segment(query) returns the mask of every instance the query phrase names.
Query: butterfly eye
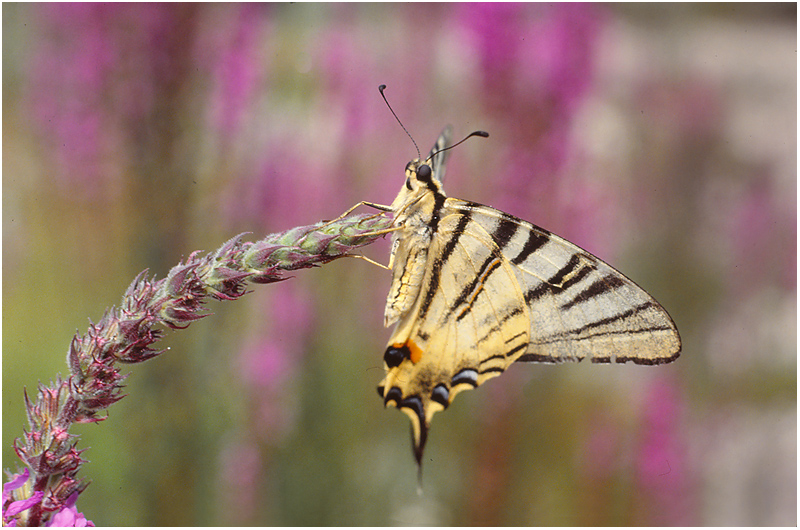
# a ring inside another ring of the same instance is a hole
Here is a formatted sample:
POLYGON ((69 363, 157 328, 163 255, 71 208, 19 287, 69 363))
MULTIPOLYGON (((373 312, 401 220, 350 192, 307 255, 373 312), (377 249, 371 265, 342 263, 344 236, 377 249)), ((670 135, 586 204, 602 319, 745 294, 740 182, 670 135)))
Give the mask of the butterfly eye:
POLYGON ((417 170, 417 178, 423 181, 431 181, 432 171, 430 166, 426 164, 422 164, 417 170))

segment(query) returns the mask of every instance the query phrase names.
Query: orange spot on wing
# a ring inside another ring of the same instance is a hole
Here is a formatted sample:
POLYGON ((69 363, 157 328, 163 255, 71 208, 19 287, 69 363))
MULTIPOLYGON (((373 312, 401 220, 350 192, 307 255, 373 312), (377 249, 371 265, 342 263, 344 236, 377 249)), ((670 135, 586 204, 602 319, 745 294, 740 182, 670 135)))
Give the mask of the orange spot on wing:
POLYGON ((414 340, 409 339, 404 343, 394 343, 390 346, 399 350, 404 350, 408 352, 408 358, 411 362, 415 364, 421 360, 423 352, 413 341, 414 340))
POLYGON ((410 338, 407 342, 407 345, 410 351, 410 360, 415 364, 421 360, 423 352, 410 338))

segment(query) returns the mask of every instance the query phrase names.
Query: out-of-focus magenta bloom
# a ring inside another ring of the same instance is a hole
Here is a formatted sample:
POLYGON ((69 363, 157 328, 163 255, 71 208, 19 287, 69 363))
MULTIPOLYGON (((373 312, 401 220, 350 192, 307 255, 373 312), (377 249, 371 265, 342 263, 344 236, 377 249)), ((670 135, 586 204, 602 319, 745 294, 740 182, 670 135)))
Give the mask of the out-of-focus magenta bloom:
POLYGON ((111 42, 109 33, 104 27, 110 27, 109 10, 96 4, 42 4, 38 9, 41 34, 49 37, 37 41, 36 48, 28 65, 31 88, 29 93, 31 113, 45 140, 53 149, 52 153, 59 171, 54 174, 56 184, 62 181, 79 189, 91 189, 107 172, 102 163, 103 155, 113 150, 114 136, 104 129, 103 119, 104 99, 102 93, 108 86, 108 78, 118 60, 117 47, 111 42))
POLYGON ((796 220, 790 217, 797 212, 785 209, 782 211, 776 199, 778 193, 773 186, 774 180, 766 177, 753 183, 742 195, 729 217, 727 231, 734 253, 733 259, 737 266, 729 269, 729 281, 733 290, 751 292, 761 288, 767 282, 781 282, 786 289, 796 289, 796 269, 792 265, 796 260, 796 220), (763 256, 781 256, 777 259, 764 260, 763 256))
POLYGON ((688 473, 686 449, 680 435, 682 413, 682 404, 677 390, 670 380, 657 380, 650 388, 644 404, 643 430, 635 460, 637 473, 638 497, 642 504, 643 520, 637 523, 648 525, 692 526, 696 524, 692 503, 691 481, 688 473))
POLYGON ((518 113, 522 105, 543 115, 574 110, 574 104, 580 101, 591 85, 593 70, 593 53, 600 25, 601 11, 594 6, 583 4, 536 5, 495 3, 462 5, 459 23, 465 31, 466 38, 478 55, 484 89, 480 91, 490 106, 506 113, 518 113), (514 109, 507 106, 510 101, 514 101, 514 109))
POLYGON ((49 527, 80 527, 95 526, 90 520, 89 522, 82 513, 78 512, 75 506, 79 494, 75 491, 68 499, 64 507, 58 512, 52 516, 46 526, 49 527))
POLYGON ((43 144, 48 148, 54 183, 69 189, 70 194, 93 194, 120 190, 116 179, 121 178, 126 163, 135 165, 147 160, 155 150, 148 142, 174 110, 188 67, 182 49, 191 43, 194 27, 194 6, 173 4, 139 4, 58 3, 38 5, 36 9, 39 39, 35 40, 31 58, 26 64, 28 82, 26 102, 43 144), (158 107, 168 101, 169 109, 158 107))
POLYGON ((228 217, 231 223, 258 222, 267 227, 287 227, 303 223, 305 219, 331 217, 331 205, 348 202, 336 200, 338 192, 334 181, 323 173, 325 168, 296 147, 303 142, 295 138, 286 138, 282 140, 277 140, 264 147, 261 168, 253 172, 252 179, 241 178, 231 186, 226 204, 228 217))
MULTIPOLYGON (((378 96, 377 85, 384 82, 389 88, 389 99, 411 131, 418 131, 421 124, 413 114, 429 96, 432 88, 429 82, 436 48, 436 41, 441 29, 441 21, 448 16, 436 4, 420 3, 413 8, 413 18, 409 17, 409 12, 387 5, 384 16, 397 18, 398 26, 408 33, 409 37, 400 41, 375 32, 372 28, 360 31, 353 28, 360 28, 358 8, 343 3, 330 5, 332 24, 317 36, 312 47, 312 70, 319 73, 321 105, 336 118, 336 123, 341 129, 341 140, 347 150, 354 151, 363 157, 364 145, 374 141, 375 130, 380 130, 384 142, 393 136, 384 136, 385 131, 398 132, 391 117, 378 96)), ((405 139, 398 135, 399 139, 405 147, 405 139)))
POLYGON ((240 352, 237 361, 239 373, 248 402, 247 408, 250 419, 243 430, 232 434, 234 441, 227 445, 221 455, 220 478, 225 507, 236 512, 229 517, 231 524, 251 524, 258 507, 260 480, 269 464, 269 458, 262 457, 262 449, 279 444, 296 423, 296 404, 291 398, 291 381, 299 370, 307 347, 306 338, 313 327, 313 309, 309 299, 296 284, 286 282, 276 286, 264 301, 263 317, 265 324, 262 333, 240 352))
POLYGON ((322 33, 318 38, 318 45, 314 47, 314 66, 319 69, 323 86, 318 96, 323 100, 322 105, 335 115, 342 143, 351 148, 356 148, 364 142, 366 135, 380 123, 383 117, 373 112, 376 106, 366 104, 370 97, 377 97, 377 86, 373 78, 375 65, 364 65, 364 61, 371 61, 370 57, 349 27, 337 26, 322 33))
POLYGON ((285 380, 291 369, 291 362, 288 355, 283 348, 271 341, 266 340, 255 347, 246 349, 241 356, 241 379, 255 386, 267 386, 272 383, 285 380))
MULTIPOLYGON (((502 164, 493 175, 496 194, 492 204, 524 218, 529 217, 535 205, 539 222, 546 225, 576 218, 591 218, 596 201, 595 190, 585 190, 586 203, 574 203, 580 183, 564 181, 569 161, 577 159, 572 130, 574 118, 592 86, 595 63, 595 53, 604 15, 602 8, 583 4, 537 5, 492 3, 462 5, 456 20, 463 40, 476 57, 481 86, 480 101, 488 113, 497 117, 508 129, 501 131, 503 144, 496 151, 502 164), (559 190, 570 189, 571 204, 565 205, 558 201, 566 195, 559 190), (578 209, 582 215, 564 214, 565 208, 578 209), (554 197, 549 206, 541 202, 542 197, 554 197)), ((585 232, 587 237, 579 242, 589 247, 593 231, 586 227, 576 227, 577 231, 563 234, 573 239, 577 232, 585 232)))
POLYGON ((209 107, 211 123, 221 140, 234 140, 244 114, 252 107, 258 86, 264 81, 265 73, 270 71, 269 65, 265 61, 269 58, 260 52, 262 42, 269 27, 269 19, 264 16, 266 7, 260 4, 244 4, 240 5, 227 5, 223 8, 213 12, 214 22, 209 21, 211 29, 197 40, 197 63, 199 67, 209 69, 212 79, 213 86, 211 90, 209 107))
POLYGON ((310 302, 304 297, 295 286, 286 283, 275 288, 270 298, 265 301, 268 307, 265 308, 268 336, 273 338, 263 338, 243 351, 239 359, 241 378, 249 387, 254 399, 253 426, 259 437, 266 441, 280 439, 288 430, 292 424, 293 408, 285 399, 286 384, 297 371, 305 349, 304 341, 313 325, 313 315, 310 302))

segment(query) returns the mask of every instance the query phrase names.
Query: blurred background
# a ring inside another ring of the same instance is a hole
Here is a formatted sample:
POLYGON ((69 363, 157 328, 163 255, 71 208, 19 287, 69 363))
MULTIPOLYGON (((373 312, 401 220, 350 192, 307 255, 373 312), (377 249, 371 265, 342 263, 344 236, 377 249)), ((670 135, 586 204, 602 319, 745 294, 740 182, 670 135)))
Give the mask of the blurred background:
MULTIPOLYGON (((417 154, 378 94, 379 84, 424 153, 449 122, 458 138, 480 128, 492 137, 471 140, 451 153, 446 184, 449 195, 495 206, 558 233, 617 267, 658 299, 672 315, 683 337, 683 356, 668 366, 519 365, 459 399, 433 423, 426 453, 423 496, 418 496, 407 416, 384 406, 376 394, 388 332, 381 323, 390 274, 361 260, 341 260, 275 285, 257 286, 241 301, 209 304, 212 315, 179 332, 166 332, 164 356, 130 367, 125 399, 112 407, 105 423, 75 426, 87 463, 81 473, 92 481, 77 505, 97 525, 796 525, 797 444, 796 275, 797 203, 796 4, 727 5, 435 4, 387 5, 3 4, 3 468, 16 470, 12 443, 26 424, 22 392, 66 372, 65 356, 71 337, 99 319, 143 268, 160 277, 195 249, 213 250, 235 234, 250 231, 250 239, 336 216, 361 199, 388 204, 403 184, 403 166, 417 154)), ((388 262, 388 240, 363 249, 377 262, 388 262)))

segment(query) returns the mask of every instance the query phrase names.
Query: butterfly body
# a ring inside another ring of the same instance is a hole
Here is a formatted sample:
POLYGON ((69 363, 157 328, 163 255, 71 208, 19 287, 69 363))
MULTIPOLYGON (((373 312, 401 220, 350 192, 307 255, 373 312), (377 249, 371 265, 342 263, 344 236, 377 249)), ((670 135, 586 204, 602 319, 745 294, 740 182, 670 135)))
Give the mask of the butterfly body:
POLYGON ((459 392, 477 387, 490 378, 498 376, 515 361, 549 362, 580 361, 586 356, 599 363, 632 361, 641 364, 658 364, 672 361, 679 356, 680 340, 674 324, 664 309, 636 284, 594 256, 554 234, 494 208, 446 196, 442 187, 446 152, 438 152, 450 144, 450 128, 445 129, 425 161, 413 160, 406 167, 406 182, 391 207, 396 217, 391 257, 392 281, 385 312, 385 325, 396 324, 384 355, 386 376, 377 389, 387 406, 397 406, 410 417, 415 457, 420 464, 433 414, 446 408, 459 392))

